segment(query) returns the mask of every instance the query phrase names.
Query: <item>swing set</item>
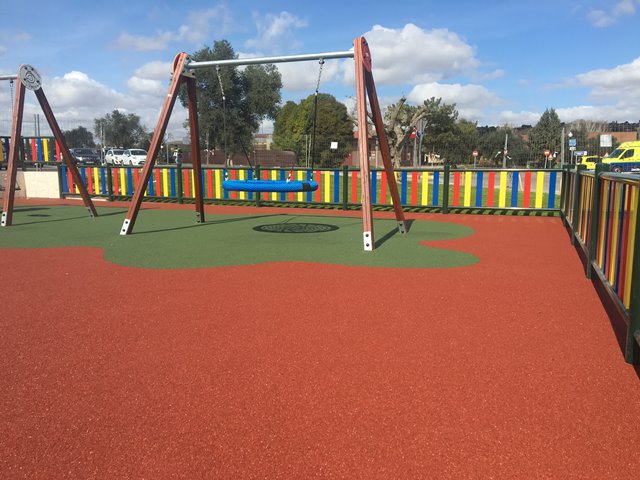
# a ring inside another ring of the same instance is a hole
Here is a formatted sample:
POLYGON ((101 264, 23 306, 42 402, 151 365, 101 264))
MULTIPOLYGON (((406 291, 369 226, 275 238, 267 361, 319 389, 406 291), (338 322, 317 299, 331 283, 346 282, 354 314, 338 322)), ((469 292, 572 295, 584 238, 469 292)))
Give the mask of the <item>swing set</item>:
MULTIPOLYGON (((225 170, 225 180, 222 184, 223 189, 227 191, 256 192, 310 192, 318 190, 318 183, 313 180, 313 174, 315 158, 316 122, 317 118, 318 96, 324 59, 320 57, 319 62, 320 67, 317 80, 311 119, 312 126, 311 145, 311 166, 307 173, 307 181, 293 180, 293 165, 289 173, 286 181, 268 180, 261 180, 255 177, 254 168, 247 154, 247 160, 251 168, 251 173, 252 179, 244 180, 229 180, 227 177, 227 170, 225 170)), ((224 149, 226 156, 226 140, 227 136, 226 127, 226 101, 220 71, 219 65, 216 65, 217 76, 222 96, 223 106, 223 135, 225 148, 224 149)), ((304 131, 308 131, 307 126, 304 131)))
POLYGON ((12 117, 12 126, 6 177, 7 176, 0 226, 5 227, 12 225, 15 190, 19 153, 19 147, 21 143, 21 133, 26 89, 34 92, 61 151, 65 163, 91 217, 96 217, 98 214, 62 133, 42 88, 40 74, 30 65, 20 65, 17 75, 0 75, 0 80, 17 81, 12 117))
MULTIPOLYGON (((181 84, 186 84, 194 184, 196 222, 200 223, 205 221, 202 187, 202 168, 199 147, 199 134, 195 75, 197 70, 215 67, 309 61, 314 60, 323 61, 331 59, 354 58, 356 78, 356 97, 359 157, 361 186, 363 225, 363 245, 365 251, 371 251, 375 247, 372 214, 367 116, 367 97, 371 111, 371 115, 378 139, 399 232, 406 233, 406 223, 393 168, 372 72, 371 55, 365 37, 359 37, 354 40, 354 51, 332 52, 286 56, 219 60, 198 62, 194 61, 184 52, 177 55, 174 60, 172 77, 168 93, 163 105, 139 181, 139 185, 147 185, 162 143, 172 110, 178 97, 178 91, 181 84)), ((232 183, 227 179, 225 189, 260 192, 287 191, 310 191, 318 188, 315 182, 256 180, 250 180, 232 183)), ((143 198, 145 188, 137 188, 120 231, 121 236, 132 233, 143 198)))

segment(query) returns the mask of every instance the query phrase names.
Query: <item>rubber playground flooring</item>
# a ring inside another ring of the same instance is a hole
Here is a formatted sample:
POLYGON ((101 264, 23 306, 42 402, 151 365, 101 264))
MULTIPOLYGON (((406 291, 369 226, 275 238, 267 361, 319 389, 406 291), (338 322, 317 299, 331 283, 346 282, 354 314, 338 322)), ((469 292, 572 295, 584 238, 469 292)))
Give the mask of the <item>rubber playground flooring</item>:
POLYGON ((435 254, 433 246, 421 245, 421 241, 449 240, 470 235, 474 232, 467 227, 450 223, 428 221, 408 222, 411 235, 400 235, 396 221, 382 219, 375 225, 379 238, 376 243, 379 248, 374 254, 363 251, 362 222, 360 218, 335 216, 321 218, 298 211, 247 215, 227 215, 205 214, 205 222, 196 224, 193 209, 147 210, 139 214, 133 234, 125 236, 118 235, 127 210, 122 208, 98 208, 98 216, 91 219, 83 206, 19 206, 14 213, 13 227, 0 236, 0 248, 38 248, 76 246, 98 247, 104 251, 105 259, 113 263, 144 268, 198 268, 286 261, 312 262, 374 267, 425 268, 469 265, 477 262, 477 258, 465 252, 442 249, 435 254))
POLYGON ((547 478, 634 479, 640 465, 637 441, 640 436, 640 383, 636 370, 625 363, 612 326, 558 218, 411 214, 411 231, 405 236, 393 234, 393 214, 375 213, 379 249, 366 255, 385 259, 370 266, 338 254, 331 235, 345 236, 341 246, 359 257, 362 244, 359 212, 314 212, 260 208, 207 207, 208 224, 193 226, 193 206, 165 210, 155 206, 141 212, 133 236, 119 237, 125 205, 117 205, 97 219, 85 219, 84 209, 23 202, 16 208, 15 226, 0 230, 0 332, 0 478, 59 479, 72 478, 381 478, 547 478), (464 260, 406 266, 405 251, 464 260), (122 243, 149 257, 175 255, 179 260, 144 260, 118 252, 122 243), (237 254, 219 239, 238 239, 251 254, 237 254), (208 267, 202 263, 232 251, 235 257, 208 267), (329 224, 339 229, 300 234, 291 230, 327 229, 329 224), (90 229, 102 223, 111 225, 98 235, 90 229), (189 259, 193 247, 209 253, 189 259), (275 256, 271 242, 284 244, 275 256), (332 255, 315 252, 325 244, 332 255), (78 219, 84 228, 68 227, 78 219), (165 213, 170 226, 160 227, 165 213), (288 232, 267 233, 264 228, 288 232))

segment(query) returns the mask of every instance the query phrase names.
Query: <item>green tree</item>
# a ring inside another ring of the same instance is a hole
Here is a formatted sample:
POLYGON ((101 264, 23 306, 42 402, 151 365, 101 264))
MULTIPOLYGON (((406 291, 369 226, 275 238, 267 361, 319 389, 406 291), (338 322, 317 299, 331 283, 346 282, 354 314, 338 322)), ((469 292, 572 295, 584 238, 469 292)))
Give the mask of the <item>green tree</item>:
POLYGON ((452 126, 447 121, 447 128, 438 133, 436 129, 430 129, 431 133, 425 132, 421 139, 423 145, 421 149, 424 153, 439 155, 441 159, 449 163, 473 163, 472 154, 473 150, 478 148, 478 141, 479 135, 476 123, 463 119, 458 121, 452 126))
POLYGON ((401 151, 411 141, 411 135, 414 129, 420 127, 421 133, 422 151, 430 152, 441 143, 451 143, 456 132, 456 122, 458 114, 455 104, 449 104, 443 103, 441 98, 432 97, 419 106, 413 106, 406 103, 406 98, 402 97, 398 102, 391 105, 385 110, 384 119, 392 157, 397 164, 401 151))
POLYGON ((315 93, 298 103, 290 101, 285 104, 276 118, 274 129, 274 144, 277 148, 294 151, 299 159, 308 160, 316 165, 326 167, 334 167, 340 165, 351 150, 353 142, 353 122, 347 111, 347 107, 330 94, 318 94, 317 101, 317 107, 315 107, 315 93), (337 144, 337 148, 331 148, 332 142, 337 144), (316 158, 310 158, 314 153, 316 158))
POLYGON ((535 159, 544 159, 544 150, 550 150, 552 153, 561 151, 561 139, 562 125, 558 116, 554 109, 552 108, 545 110, 537 124, 529 131, 529 145, 531 152, 535 159))
MULTIPOLYGON (((254 133, 258 131, 261 121, 265 119, 274 119, 278 112, 278 106, 281 100, 280 92, 282 85, 280 73, 274 65, 252 65, 240 70, 234 66, 223 66, 216 68, 198 70, 196 77, 196 85, 198 109, 198 119, 201 144, 221 150, 226 148, 226 155, 230 156, 248 148, 252 141, 254 133)), ((236 59, 237 55, 228 40, 214 41, 213 48, 206 47, 196 52, 191 56, 194 61, 206 61, 236 59)), ((183 106, 187 105, 186 91, 182 90, 179 95, 183 106)))
POLYGON ((94 141, 93 134, 84 127, 82 126, 77 127, 77 128, 65 131, 63 133, 66 142, 69 147, 85 147, 92 148, 96 146, 94 141))
POLYGON ((513 129, 507 126, 493 128, 488 130, 479 135, 478 142, 478 150, 483 162, 493 166, 501 166, 503 159, 503 152, 506 136, 508 147, 507 166, 520 165, 525 166, 530 156, 529 147, 523 139, 513 131, 513 129))
POLYGON ((148 138, 149 134, 142 125, 140 117, 134 113, 124 114, 118 110, 114 110, 103 117, 94 119, 94 133, 99 138, 104 138, 106 146, 114 146, 126 148, 139 147, 144 146, 144 141, 148 138))

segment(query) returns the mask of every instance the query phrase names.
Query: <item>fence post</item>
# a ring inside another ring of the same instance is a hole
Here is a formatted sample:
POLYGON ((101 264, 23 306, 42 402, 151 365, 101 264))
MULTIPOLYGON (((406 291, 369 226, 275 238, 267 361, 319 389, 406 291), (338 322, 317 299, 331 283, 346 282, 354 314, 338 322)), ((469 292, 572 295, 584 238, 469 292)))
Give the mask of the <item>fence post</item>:
POLYGON ((633 254, 633 259, 631 267, 632 269, 630 296, 629 316, 629 323, 627 331, 627 335, 625 353, 625 361, 632 364, 638 364, 640 360, 640 249, 638 240, 640 237, 640 186, 638 186, 637 203, 631 207, 636 209, 635 242, 633 254))
MULTIPOLYGON (((261 172, 260 167, 259 165, 256 165, 254 169, 254 180, 260 180, 261 176, 261 172)), ((255 192, 255 203, 256 207, 260 207, 261 205, 261 199, 262 193, 260 192, 255 192)), ((255 161, 255 151, 254 153, 254 163, 255 161)))
POLYGON ((107 190, 108 198, 109 202, 114 200, 113 187, 113 175, 112 171, 113 167, 112 165, 109 165, 105 168, 107 168, 107 190))
POLYGON ((183 190, 182 169, 182 165, 183 164, 179 163, 176 166, 176 173, 177 193, 176 191, 177 199, 178 203, 181 204, 183 203, 183 190))
POLYGON ((443 203, 442 214, 448 214, 449 192, 449 186, 450 168, 449 164, 444 166, 443 180, 443 184, 442 195, 443 203))
POLYGON ((571 242, 574 246, 576 239, 576 234, 578 226, 578 220, 580 213, 580 208, 579 204, 580 192, 582 182, 582 178, 580 172, 586 169, 586 165, 578 165, 576 169, 575 180, 573 186, 573 205, 572 228, 572 233, 571 242))
POLYGON ((342 209, 347 211, 348 207, 348 197, 349 181, 348 176, 349 172, 349 168, 347 165, 343 165, 342 199, 342 209))
POLYGON ((601 186, 601 181, 599 173, 609 171, 609 166, 606 164, 597 164, 595 168, 592 201, 591 219, 590 226, 588 252, 588 256, 586 268, 586 274, 587 278, 591 278, 592 270, 592 262, 596 260, 597 241, 599 226, 599 222, 601 214, 600 210, 601 186))
POLYGON ((562 179, 561 198, 560 202, 561 208, 563 225, 566 227, 567 223, 566 219, 567 211, 568 185, 569 187, 569 167, 565 165, 562 169, 562 179))

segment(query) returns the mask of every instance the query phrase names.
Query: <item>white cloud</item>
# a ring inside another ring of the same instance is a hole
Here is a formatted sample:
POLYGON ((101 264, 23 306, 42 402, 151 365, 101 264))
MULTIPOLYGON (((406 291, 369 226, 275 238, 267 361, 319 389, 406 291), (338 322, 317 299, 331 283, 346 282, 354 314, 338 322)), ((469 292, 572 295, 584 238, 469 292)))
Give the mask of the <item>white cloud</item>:
POLYGON ((168 85, 172 70, 173 65, 169 62, 154 61, 146 64, 136 70, 131 78, 127 81, 127 85, 131 92, 137 94, 161 96, 167 93, 168 85))
POLYGON ((83 112, 84 116, 78 118, 87 118, 89 113, 95 109, 101 109, 108 104, 118 104, 123 99, 123 95, 92 79, 85 73, 77 71, 72 71, 65 74, 61 77, 55 77, 48 82, 45 89, 44 83, 43 88, 50 99, 52 109, 55 104, 55 109, 64 112, 57 114, 67 116, 83 112))
MULTIPOLYGON (((306 92, 306 96, 314 92, 318 81, 319 63, 310 61, 304 62, 282 63, 276 65, 282 77, 283 87, 285 90, 299 92, 306 92)), ((339 71, 340 66, 340 62, 333 60, 326 60, 322 68, 320 91, 322 92, 324 84, 335 78, 339 71)))
POLYGON ((509 125, 513 126, 528 125, 534 125, 540 120, 541 112, 522 111, 516 112, 509 110, 499 112, 498 117, 498 125, 509 125))
POLYGON ((175 35, 169 32, 161 32, 153 36, 137 36, 131 35, 123 31, 116 40, 114 46, 116 49, 142 51, 155 51, 165 49, 176 37, 175 35))
MULTIPOLYGON (((564 122, 569 122, 581 119, 597 121, 636 121, 640 116, 640 57, 627 64, 620 65, 610 69, 599 69, 580 74, 562 84, 565 88, 586 87, 590 89, 589 96, 595 103, 591 105, 587 104, 555 108, 560 120, 564 122)), ((543 112, 519 111, 521 112, 503 111, 498 114, 500 122, 514 125, 525 124, 536 124, 543 112)))
POLYGON ((164 92, 165 94, 167 90, 167 82, 163 82, 159 80, 147 79, 134 76, 128 80, 127 85, 130 90, 135 93, 144 94, 160 95, 164 92))
POLYGON ((172 74, 173 68, 173 62, 152 61, 145 64, 134 72, 134 76, 142 78, 154 79, 159 80, 168 80, 172 74))
MULTIPOLYGON (((638 119, 640 114, 640 109, 632 104, 624 106, 606 105, 581 105, 554 109, 561 121, 566 123, 578 120, 608 121, 615 120, 620 121, 638 119)), ((525 124, 534 125, 538 122, 543 112, 520 111, 518 112, 507 110, 499 112, 498 116, 499 124, 507 124, 517 126, 525 124)))
MULTIPOLYGON (((433 82, 472 72, 481 64, 475 57, 475 49, 464 41, 459 35, 446 29, 425 30, 413 24, 408 24, 399 30, 376 25, 365 35, 372 53, 372 61, 376 83, 380 85, 397 85, 410 83, 433 82)), ((345 79, 352 84, 354 77, 352 63, 345 70, 345 79)))
POLYGON ((587 18, 596 28, 605 28, 614 24, 623 17, 628 16, 635 15, 637 9, 637 5, 640 5, 640 0, 620 0, 608 10, 600 9, 592 9, 587 14, 587 18))
POLYGON ((460 116, 458 117, 470 120, 478 120, 484 117, 484 109, 491 108, 504 102, 493 92, 480 85, 472 84, 463 85, 461 84, 445 84, 434 82, 416 85, 406 97, 411 103, 420 104, 431 97, 442 98, 443 102, 450 104, 455 103, 460 116))
MULTIPOLYGON (((62 129, 74 128, 80 124, 93 131, 93 119, 101 117, 117 108, 124 113, 133 113, 139 116, 143 125, 149 130, 155 129, 168 89, 166 82, 160 89, 153 79, 134 75, 130 81, 131 92, 125 93, 118 92, 91 78, 83 72, 71 71, 61 77, 43 78, 43 89, 58 121, 62 129)), ((175 138, 182 138, 184 131, 182 124, 186 117, 186 110, 177 101, 168 128, 175 138)), ((25 113, 40 113, 40 108, 34 103, 35 99, 25 103, 25 113)), ((138 69, 135 74, 150 72, 151 76, 158 67, 156 62, 138 69)))
POLYGON ((206 42, 214 34, 223 35, 231 29, 232 20, 231 15, 226 6, 220 5, 213 8, 201 11, 193 11, 188 14, 186 22, 175 31, 161 31, 149 36, 139 35, 132 35, 127 32, 122 32, 114 43, 114 47, 118 49, 142 51, 153 51, 166 49, 171 43, 184 42, 199 46, 206 42))
POLYGON ((590 95, 598 101, 603 102, 612 101, 621 104, 640 101, 640 57, 627 64, 620 65, 610 69, 599 69, 580 74, 576 76, 577 83, 592 88, 590 95))
POLYGON ((187 22, 179 27, 177 38, 179 40, 188 42, 195 45, 199 44, 203 44, 210 40, 212 29, 218 35, 225 35, 231 28, 232 20, 231 13, 225 5, 219 5, 208 10, 192 12, 188 15, 187 22), (211 29, 213 24, 218 28, 211 29))
POLYGON ((262 15, 256 12, 253 13, 253 17, 257 30, 257 37, 246 41, 244 45, 248 48, 258 48, 267 51, 290 51, 299 48, 300 42, 296 41, 293 35, 294 30, 303 28, 307 26, 307 21, 285 11, 276 15, 270 14, 262 15))

